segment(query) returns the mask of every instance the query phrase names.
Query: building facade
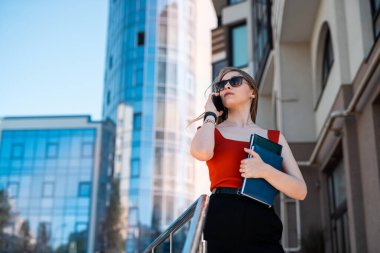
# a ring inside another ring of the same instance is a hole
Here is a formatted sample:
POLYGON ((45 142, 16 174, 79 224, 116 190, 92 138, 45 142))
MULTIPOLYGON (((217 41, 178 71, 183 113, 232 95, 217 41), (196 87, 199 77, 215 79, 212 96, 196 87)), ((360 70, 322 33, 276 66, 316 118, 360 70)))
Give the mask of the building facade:
MULTIPOLYGON (((6 233, 15 237, 21 236, 21 230, 22 224, 28 224, 31 237, 29 243, 34 244, 37 252, 94 252, 96 234, 101 229, 98 225, 103 219, 105 208, 107 173, 112 170, 113 162, 110 158, 114 148, 114 125, 110 122, 93 122, 89 116, 48 116, 46 117, 6 117, 1 119, 0 130, 0 190, 8 192, 11 209, 11 217, 5 229, 6 233)), ((22 252, 16 250, 14 245, 8 245, 4 252, 22 252)))
POLYGON ((380 212, 380 146, 379 123, 380 79, 379 56, 380 52, 379 27, 380 2, 375 0, 352 1, 334 0, 292 1, 247 0, 245 1, 213 1, 219 22, 218 28, 212 31, 213 43, 213 68, 215 74, 224 65, 231 65, 245 69, 257 80, 260 94, 257 121, 260 126, 269 129, 279 129, 288 141, 308 186, 308 197, 302 202, 292 200, 283 195, 279 196, 277 207, 284 224, 283 245, 288 252, 379 252, 380 222, 376 214, 380 212), (242 52, 249 52, 245 58, 240 53, 239 48, 244 46, 242 52))
POLYGON ((161 232, 194 201, 194 160, 188 152, 192 135, 184 132, 187 122, 194 116, 195 90, 194 72, 195 66, 195 27, 192 23, 196 13, 196 1, 192 0, 181 1, 169 0, 142 0, 136 1, 114 0, 109 3, 109 17, 103 109, 103 119, 109 118, 117 125, 115 171, 121 179, 121 196, 126 212, 126 235, 125 246, 126 252, 141 252, 161 232))

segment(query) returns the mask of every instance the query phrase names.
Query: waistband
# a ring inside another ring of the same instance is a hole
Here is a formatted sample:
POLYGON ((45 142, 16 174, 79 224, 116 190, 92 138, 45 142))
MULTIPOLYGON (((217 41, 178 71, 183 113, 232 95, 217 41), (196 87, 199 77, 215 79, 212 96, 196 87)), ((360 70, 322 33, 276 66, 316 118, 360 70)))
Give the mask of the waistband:
POLYGON ((212 194, 233 194, 240 195, 240 189, 238 188, 219 187, 217 187, 212 190, 212 194))

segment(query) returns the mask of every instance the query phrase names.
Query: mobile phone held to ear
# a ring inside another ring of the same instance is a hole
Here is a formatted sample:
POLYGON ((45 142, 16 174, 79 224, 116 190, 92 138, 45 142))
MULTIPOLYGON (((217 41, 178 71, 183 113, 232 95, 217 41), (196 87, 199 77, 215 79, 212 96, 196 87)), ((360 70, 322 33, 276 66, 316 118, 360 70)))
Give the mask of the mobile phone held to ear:
MULTIPOLYGON (((221 99, 220 95, 218 96, 212 95, 212 100, 218 112, 219 111, 224 111, 224 106, 221 99)), ((215 86, 213 84, 212 88, 212 92, 216 92, 215 86)))
POLYGON ((218 112, 219 111, 224 111, 224 107, 220 96, 218 96, 212 95, 212 100, 218 112))

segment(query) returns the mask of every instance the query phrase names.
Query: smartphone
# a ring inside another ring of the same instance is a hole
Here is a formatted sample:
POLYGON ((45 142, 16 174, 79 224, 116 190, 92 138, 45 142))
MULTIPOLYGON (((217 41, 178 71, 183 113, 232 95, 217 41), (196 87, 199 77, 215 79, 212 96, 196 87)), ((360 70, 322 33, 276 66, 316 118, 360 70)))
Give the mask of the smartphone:
MULTIPOLYGON (((212 95, 212 100, 218 112, 219 111, 224 111, 224 106, 221 99, 220 95, 218 96, 212 95)), ((212 92, 216 92, 215 88, 216 87, 212 86, 212 92)))
POLYGON ((212 95, 212 100, 218 112, 219 111, 224 111, 224 107, 220 96, 218 96, 212 95))

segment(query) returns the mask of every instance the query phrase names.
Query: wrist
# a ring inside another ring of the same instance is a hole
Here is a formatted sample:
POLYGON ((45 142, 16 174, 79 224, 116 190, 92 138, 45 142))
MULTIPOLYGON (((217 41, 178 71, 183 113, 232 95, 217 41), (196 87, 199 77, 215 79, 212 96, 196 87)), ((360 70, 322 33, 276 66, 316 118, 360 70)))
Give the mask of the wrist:
POLYGON ((213 117, 216 123, 217 117, 217 116, 215 112, 211 111, 206 111, 204 115, 204 120, 206 120, 206 118, 213 117))
POLYGON ((209 119, 215 121, 215 117, 211 115, 208 115, 208 116, 204 118, 204 120, 209 119))
POLYGON ((263 177, 266 181, 267 180, 270 178, 271 178, 271 173, 272 173, 274 168, 268 164, 265 163, 264 169, 263 172, 263 177))
POLYGON ((207 124, 208 123, 213 123, 211 124, 215 126, 216 124, 214 119, 211 115, 211 117, 208 117, 204 120, 203 125, 207 124))

